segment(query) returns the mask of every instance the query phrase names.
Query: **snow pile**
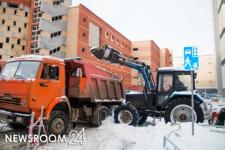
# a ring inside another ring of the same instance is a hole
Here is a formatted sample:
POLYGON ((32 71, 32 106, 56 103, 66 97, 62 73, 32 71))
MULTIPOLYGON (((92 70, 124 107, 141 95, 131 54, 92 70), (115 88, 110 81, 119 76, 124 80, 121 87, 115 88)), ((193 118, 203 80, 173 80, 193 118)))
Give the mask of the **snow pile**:
POLYGON ((202 149, 213 150, 224 150, 225 148, 225 129, 223 129, 222 132, 218 132, 222 130, 220 129, 218 129, 214 127, 210 127, 210 128, 201 126, 196 124, 195 127, 195 134, 193 137, 191 134, 191 123, 183 123, 185 124, 181 124, 181 130, 170 136, 170 139, 175 142, 177 146, 183 150, 198 150, 202 149))
MULTIPOLYGON (((168 123, 169 124, 165 124, 162 120, 162 122, 157 121, 156 126, 147 125, 151 119, 150 117, 145 126, 141 127, 136 127, 113 123, 112 118, 109 118, 105 121, 104 121, 102 126, 98 128, 89 128, 84 130, 86 131, 85 138, 86 138, 84 144, 81 146, 69 145, 66 143, 60 143, 62 144, 56 143, 47 145, 47 150, 67 150, 71 149, 82 150, 94 150, 92 149, 101 150, 150 150, 154 150, 163 149, 163 140, 164 136, 177 129, 177 126, 172 126, 168 123)), ((191 135, 191 123, 185 123, 181 125, 181 130, 176 132, 172 134, 170 138, 173 142, 177 144, 177 146, 183 150, 188 149, 196 150, 200 149, 215 150, 213 149, 221 150, 225 150, 225 144, 224 140, 225 138, 225 134, 213 132, 206 128, 199 125, 195 125, 195 133, 196 131, 195 137, 191 135)), ((168 149, 173 149, 172 147, 168 149)))
POLYGON ((216 111, 219 112, 221 108, 225 108, 225 100, 223 99, 214 99, 216 100, 210 99, 205 99, 206 102, 211 104, 212 106, 212 111, 216 111))

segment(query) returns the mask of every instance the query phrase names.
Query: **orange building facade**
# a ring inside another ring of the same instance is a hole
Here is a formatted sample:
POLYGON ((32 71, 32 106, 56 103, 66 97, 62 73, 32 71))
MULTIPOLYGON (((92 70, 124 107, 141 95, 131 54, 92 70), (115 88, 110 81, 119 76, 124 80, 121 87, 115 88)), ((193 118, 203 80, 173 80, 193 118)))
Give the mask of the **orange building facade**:
MULTIPOLYGON (((132 42, 132 57, 137 60, 143 62, 144 62, 150 66, 153 76, 155 83, 156 81, 156 74, 157 70, 160 66, 160 49, 157 45, 153 40, 149 40, 147 41, 136 41, 132 42)), ((132 70, 132 89, 135 90, 143 90, 144 81, 143 80, 141 76, 136 70, 132 70)))
POLYGON ((104 21, 84 6, 80 4, 79 6, 69 8, 68 12, 67 41, 66 45, 67 45, 66 57, 81 57, 91 63, 98 67, 109 70, 108 71, 121 76, 124 80, 125 89, 129 89, 131 81, 131 69, 123 66, 117 65, 112 65, 98 60, 93 56, 92 56, 90 52, 90 48, 102 46, 106 44, 118 50, 122 53, 127 56, 131 56, 131 41, 124 36, 119 32, 104 21))

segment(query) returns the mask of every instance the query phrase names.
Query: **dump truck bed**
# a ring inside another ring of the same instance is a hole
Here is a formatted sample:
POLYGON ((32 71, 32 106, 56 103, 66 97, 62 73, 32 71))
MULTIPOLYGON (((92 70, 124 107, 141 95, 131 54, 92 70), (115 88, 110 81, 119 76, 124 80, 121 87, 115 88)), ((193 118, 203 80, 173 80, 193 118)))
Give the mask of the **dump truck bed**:
POLYGON ((123 85, 121 77, 118 76, 103 69, 99 67, 97 67, 89 63, 82 60, 71 59, 69 60, 65 60, 66 70, 66 86, 67 96, 72 99, 75 99, 79 101, 87 100, 91 102, 107 102, 122 101, 124 97, 123 85))

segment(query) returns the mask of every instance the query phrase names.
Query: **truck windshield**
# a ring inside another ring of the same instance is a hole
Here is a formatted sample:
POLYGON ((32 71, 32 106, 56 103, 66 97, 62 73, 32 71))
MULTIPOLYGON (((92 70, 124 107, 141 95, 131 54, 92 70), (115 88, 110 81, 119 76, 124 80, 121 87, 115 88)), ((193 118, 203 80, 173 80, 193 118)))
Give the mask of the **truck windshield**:
POLYGON ((35 78, 40 64, 40 62, 32 61, 19 61, 15 62, 12 62, 6 63, 1 73, 1 77, 3 78, 18 79, 30 80, 35 78))

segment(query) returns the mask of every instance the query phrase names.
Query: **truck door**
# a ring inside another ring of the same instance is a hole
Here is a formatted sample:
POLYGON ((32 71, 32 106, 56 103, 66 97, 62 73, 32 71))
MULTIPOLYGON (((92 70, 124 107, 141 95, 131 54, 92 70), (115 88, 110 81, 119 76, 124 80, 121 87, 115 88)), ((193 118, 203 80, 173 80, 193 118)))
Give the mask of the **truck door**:
POLYGON ((35 107, 40 109, 43 104, 45 107, 46 108, 50 103, 53 100, 64 95, 64 87, 62 74, 63 74, 58 65, 48 64, 46 63, 42 65, 41 69, 42 69, 39 79, 37 79, 36 91, 35 104, 34 102, 35 107))
POLYGON ((160 73, 158 76, 158 100, 157 102, 159 106, 162 106, 168 99, 170 95, 173 91, 173 74, 165 73, 160 73))

